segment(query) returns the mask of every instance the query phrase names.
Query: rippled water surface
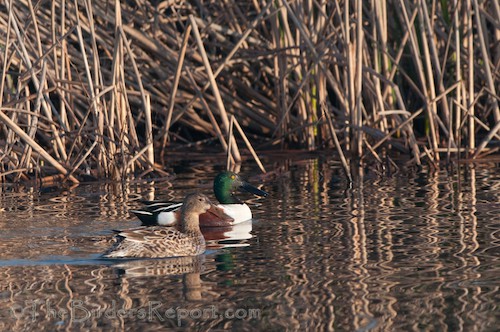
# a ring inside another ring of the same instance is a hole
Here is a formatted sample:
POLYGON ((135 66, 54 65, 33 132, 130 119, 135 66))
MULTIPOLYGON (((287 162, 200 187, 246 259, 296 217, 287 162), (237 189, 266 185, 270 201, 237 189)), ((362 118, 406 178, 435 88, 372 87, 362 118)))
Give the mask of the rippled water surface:
POLYGON ((138 226, 138 221, 127 210, 141 206, 140 199, 161 199, 180 200, 187 193, 197 189, 212 197, 211 182, 218 169, 194 161, 175 168, 176 178, 151 182, 85 184, 74 188, 47 188, 43 192, 3 185, 0 199, 0 330, 55 329, 130 330, 143 329, 256 330, 415 331, 497 331, 500 324, 500 172, 497 165, 478 166, 452 173, 421 171, 401 172, 391 176, 381 176, 368 172, 349 187, 336 162, 312 159, 287 162, 279 177, 255 178, 259 171, 249 166, 240 172, 271 195, 264 199, 245 196, 254 214, 254 220, 233 229, 217 229, 205 234, 210 244, 209 250, 198 258, 114 261, 100 259, 98 255, 109 247, 112 230, 138 226))

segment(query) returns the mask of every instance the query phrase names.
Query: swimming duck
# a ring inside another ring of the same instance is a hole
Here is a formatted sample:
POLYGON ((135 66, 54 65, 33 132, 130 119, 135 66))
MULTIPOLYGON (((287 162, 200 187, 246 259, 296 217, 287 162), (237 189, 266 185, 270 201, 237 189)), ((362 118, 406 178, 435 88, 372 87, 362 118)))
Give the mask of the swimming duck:
POLYGON ((106 258, 160 258, 173 257, 194 256, 202 254, 205 250, 205 240, 200 230, 199 221, 200 214, 204 213, 211 208, 212 204, 208 198, 203 194, 195 193, 186 196, 183 202, 180 213, 179 225, 178 229, 171 227, 156 226, 150 227, 144 226, 132 229, 121 231, 116 235, 116 243, 102 256, 106 258))
MULTIPOLYGON (((226 171, 218 174, 214 180, 213 189, 215 196, 220 204, 212 206, 207 212, 200 215, 200 227, 231 226, 253 218, 249 206, 241 201, 234 195, 235 190, 246 191, 264 197, 269 194, 253 186, 241 178, 237 173, 226 171)), ((180 209, 183 203, 178 203, 154 202, 138 210, 131 210, 142 222, 143 225, 148 226, 156 225, 169 226, 177 224, 180 216, 180 209)))

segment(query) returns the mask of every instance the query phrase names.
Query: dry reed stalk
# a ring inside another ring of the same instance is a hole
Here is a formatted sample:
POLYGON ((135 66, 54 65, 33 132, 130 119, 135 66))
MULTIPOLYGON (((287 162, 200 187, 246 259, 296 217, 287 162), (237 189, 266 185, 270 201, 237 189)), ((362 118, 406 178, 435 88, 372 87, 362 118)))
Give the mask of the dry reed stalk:
POLYGON ((96 140, 87 151, 73 167, 69 174, 73 174, 81 165, 81 164, 85 162, 85 161, 98 143, 98 141, 96 140))
MULTIPOLYGON (((454 138, 457 143, 456 146, 461 146, 462 138, 462 128, 461 124, 463 115, 462 112, 462 107, 465 106, 464 102, 464 98, 462 98, 462 93, 464 85, 462 77, 462 61, 461 44, 461 39, 459 27, 459 15, 458 10, 455 9, 453 17, 453 26, 454 32, 453 37, 453 42, 455 47, 456 57, 456 80, 458 87, 456 91, 456 95, 453 101, 453 105, 456 110, 455 112, 451 111, 450 114, 450 138, 453 132, 452 128, 453 122, 453 114, 455 114, 455 131, 454 138)), ((451 150, 447 151, 447 160, 451 159, 450 158, 451 150)), ((454 8, 458 8, 457 4, 457 0, 453 0, 454 8)), ((451 144, 448 144, 448 148, 451 149, 451 144)), ((450 38, 450 43, 452 42, 450 38)))
POLYGON ((188 24, 186 28, 180 50, 176 66, 175 74, 169 101, 169 108, 166 114, 165 127, 165 133, 163 139, 163 143, 161 147, 161 150, 163 154, 165 147, 167 142, 169 129, 170 128, 172 116, 175 104, 175 98, 177 91, 179 83, 184 62, 185 55, 190 35, 192 29, 192 25, 188 24))
POLYGON ((68 171, 57 161, 49 154, 37 143, 32 139, 20 128, 7 116, 0 110, 0 118, 5 125, 6 125, 37 152, 41 155, 43 159, 49 163, 61 173, 64 175, 68 175, 68 179, 75 183, 80 183, 75 177, 68 173, 68 171))
POLYGON ((147 154, 147 159, 148 163, 152 166, 155 164, 154 153, 154 146, 152 122, 152 116, 150 96, 148 93, 145 97, 145 109, 144 109, 146 121, 146 143, 148 147, 147 154))
MULTIPOLYGON (((36 99, 34 107, 34 112, 33 116, 28 119, 28 123, 31 125, 28 131, 28 136, 34 140, 37 131, 38 117, 40 113, 41 106, 41 102, 43 97, 41 89, 37 91, 36 99)), ((31 158, 31 151, 32 149, 30 145, 25 146, 25 150, 22 155, 21 162, 20 160, 20 165, 23 165, 23 160, 27 167, 31 158)), ((41 78, 39 79, 43 82, 45 81, 47 69, 47 64, 44 59, 42 66, 41 78)))
POLYGON ((263 173, 267 173, 260 159, 255 151, 240 125, 234 116, 233 114, 231 118, 232 122, 236 127, 236 128, 240 134, 246 145, 260 169, 263 173))
MULTIPOLYGON (((200 101, 204 110, 207 114, 214 129, 218 139, 221 144, 224 151, 228 151, 228 145, 225 140, 221 130, 211 110, 210 109, 208 104, 202 94, 201 90, 197 88, 196 83, 190 71, 191 70, 185 70, 188 76, 191 81, 200 101)), ((229 163, 234 164, 235 162, 231 154, 227 154, 229 155, 229 163)))
MULTIPOLYGON (((145 135, 146 139, 145 143, 148 147, 148 156, 147 154, 148 162, 152 165, 154 165, 154 153, 153 142, 152 121, 150 100, 150 96, 146 92, 144 89, 141 76, 128 41, 123 29, 121 29, 121 25, 118 25, 118 28, 128 53, 128 55, 132 64, 137 81, 137 83, 144 108, 146 131, 145 135)), ((117 2, 117 6, 120 4, 117 2)))
POLYGON ((474 118, 475 114, 473 101, 475 97, 474 94, 474 61, 473 42, 472 17, 472 11, 471 0, 466 0, 466 16, 467 20, 466 27, 468 36, 467 40, 468 58, 467 56, 468 64, 468 83, 469 81, 468 90, 469 102, 467 106, 468 118, 468 123, 469 147, 470 151, 474 151, 475 147, 475 123, 474 118))
MULTIPOLYGON (((276 83, 274 88, 278 106, 279 116, 279 120, 273 133, 273 137, 276 133, 283 137, 286 135, 289 120, 289 116, 286 112, 287 106, 287 93, 286 95, 287 75, 280 72, 284 70, 284 56, 275 56, 273 59, 274 64, 273 69, 273 76, 276 83)), ((286 12, 284 7, 281 4, 278 9, 280 11, 280 15, 275 16, 272 21, 272 35, 273 49, 280 50, 285 48, 284 41, 281 36, 280 25, 280 16, 286 17, 286 12)), ((284 141, 280 142, 283 146, 284 141)))
MULTIPOLYGON (((483 32, 484 19, 481 13, 477 0, 472 0, 473 9, 475 14, 474 16, 476 24, 476 28, 478 31, 478 37, 480 44, 481 53, 484 60, 484 69, 486 74, 485 76, 489 90, 491 91, 493 96, 496 96, 496 91, 494 81, 491 70, 490 65, 490 56, 486 45, 485 36, 486 36, 483 32)), ((500 112, 498 102, 495 98, 491 101, 493 102, 492 108, 496 123, 500 121, 500 112)))
POLYGON ((238 160, 233 163, 232 162, 231 163, 232 159, 231 149, 234 137, 233 132, 234 122, 234 118, 233 115, 230 119, 228 135, 228 146, 226 158, 226 170, 230 170, 232 165, 237 164, 239 164, 238 160))
POLYGON ((352 182, 352 178, 348 162, 345 156, 339 141, 333 125, 331 117, 328 111, 323 107, 323 113, 326 117, 329 131, 331 137, 334 142, 335 146, 336 149, 339 154, 344 171, 350 182, 352 182))
MULTIPOLYGON (((426 53, 426 59, 428 56, 430 61, 428 64, 429 69, 435 73, 430 77, 429 82, 433 82, 435 80, 431 77, 435 77, 438 85, 438 89, 431 85, 431 91, 433 91, 434 95, 431 94, 431 98, 434 99, 436 94, 442 94, 445 89, 442 78, 443 74, 438 56, 436 43, 435 43, 433 26, 431 25, 428 11, 427 4, 423 0, 420 4, 421 11, 423 20, 422 21, 423 27, 425 31, 428 43, 428 48, 424 46, 424 50, 429 50, 427 55, 426 53)), ((450 117, 450 111, 448 107, 448 102, 446 96, 441 100, 441 107, 443 115, 442 118, 444 119, 446 127, 451 128, 448 122, 450 117)), ((451 140, 453 140, 452 131, 453 130, 449 130, 448 137, 451 140)))
MULTIPOLYGON (((206 54, 204 45, 202 40, 194 17, 191 14, 189 17, 189 21, 193 28, 193 32, 200 52, 202 57, 203 61, 211 86, 212 91, 217 103, 217 104, 223 124, 227 134, 229 134, 229 122, 226 110, 220 94, 218 86, 215 80, 207 54, 206 54)), ((231 153, 236 162, 240 162, 241 159, 238 148, 235 141, 229 140, 228 144, 231 150, 231 153)))
MULTIPOLYGON (((255 18, 249 25, 247 30, 241 36, 241 37, 228 54, 222 63, 217 69, 214 73, 215 79, 229 63, 232 58, 241 47, 252 32, 256 27, 258 23, 261 23, 262 17, 266 14, 273 3, 272 1, 269 1, 265 7, 259 10, 259 14, 255 18)), ((204 23, 200 18, 195 18, 195 20, 199 25, 204 23)), ((202 93, 211 85, 207 82, 205 86, 202 89, 202 93)))
MULTIPOLYGON (((99 109, 95 94, 94 85, 90 68, 87 54, 85 44, 83 38, 81 26, 78 23, 77 28, 78 39, 79 43, 86 75, 86 79, 88 87, 87 91, 90 93, 90 97, 92 110, 96 118, 95 125, 96 123, 95 135, 98 139, 98 155, 97 157, 99 162, 97 166, 101 167, 103 162, 105 163, 103 142, 102 138, 104 137, 104 120, 101 112, 99 112, 99 109)), ((105 165, 103 169, 108 169, 105 165)))
MULTIPOLYGON (((9 16, 12 16, 11 24, 18 39, 22 58, 25 63, 32 79, 33 84, 36 90, 43 89, 43 82, 39 81, 34 72, 32 66, 32 62, 24 42, 22 42, 22 34, 16 19, 11 5, 7 5, 8 3, 6 2, 6 6, 9 12, 9 16)), ((55 152, 64 160, 68 157, 66 155, 56 128, 52 123, 51 125, 51 129, 54 134, 55 142, 56 143, 53 147, 55 152)), ((44 98, 42 101, 42 107, 47 117, 52 121, 52 110, 44 98)))
MULTIPOLYGON (((428 45, 430 44, 427 33, 424 33, 419 36, 422 38, 422 47, 419 47, 415 40, 415 52, 419 51, 423 52, 423 61, 421 71, 422 69, 421 77, 425 77, 425 80, 423 84, 427 93, 426 97, 428 105, 427 109, 429 113, 432 148, 433 152, 437 151, 439 144, 440 137, 439 136, 439 131, 437 127, 438 115, 438 109, 435 102, 436 96, 436 92, 430 51, 428 45)), ((419 27, 420 31, 426 31, 424 21, 425 21, 422 6, 418 6, 418 11, 419 27)), ((439 161, 439 154, 434 153, 433 156, 439 161)))

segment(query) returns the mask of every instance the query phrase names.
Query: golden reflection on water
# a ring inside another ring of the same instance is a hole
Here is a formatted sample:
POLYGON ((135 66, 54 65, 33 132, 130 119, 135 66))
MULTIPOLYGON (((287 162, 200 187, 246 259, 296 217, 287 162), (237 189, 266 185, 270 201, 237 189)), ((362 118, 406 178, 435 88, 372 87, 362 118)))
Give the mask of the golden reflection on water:
POLYGON ((287 163, 283 175, 264 185, 271 195, 265 199, 249 199, 256 220, 240 229, 217 230, 205 234, 210 243, 208 253, 196 259, 110 261, 97 258, 109 245, 111 229, 138 226, 138 221, 128 214, 128 210, 140 206, 140 199, 159 199, 180 200, 188 191, 199 190, 211 195, 211 182, 214 172, 204 165, 182 174, 175 182, 109 184, 79 187, 73 190, 22 194, 7 190, 0 193, 0 275, 0 330, 85 328, 95 330, 146 328, 150 329, 173 328, 267 330, 426 330, 477 331, 494 330, 500 323, 498 300, 500 281, 500 201, 499 196, 500 174, 493 167, 462 169, 458 175, 441 172, 400 173, 391 177, 379 176, 371 170, 362 170, 352 186, 346 185, 337 163, 314 160, 287 163), (227 310, 248 315, 240 318, 223 316, 227 310), (161 305, 161 320, 150 307, 161 305), (251 309, 257 309, 258 317, 249 317, 251 309), (172 308, 175 315, 167 317, 166 310, 172 308), (121 308, 124 315, 111 316, 121 308), (90 311, 88 319, 78 319, 90 311))

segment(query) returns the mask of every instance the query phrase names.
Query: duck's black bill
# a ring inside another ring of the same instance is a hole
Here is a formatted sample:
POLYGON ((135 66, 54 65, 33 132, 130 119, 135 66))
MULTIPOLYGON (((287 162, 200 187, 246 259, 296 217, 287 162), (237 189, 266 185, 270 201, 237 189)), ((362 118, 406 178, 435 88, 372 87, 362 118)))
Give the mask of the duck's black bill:
POLYGON ((268 196, 268 193, 253 186, 248 183, 245 182, 239 187, 243 190, 248 192, 259 196, 264 197, 268 196))

